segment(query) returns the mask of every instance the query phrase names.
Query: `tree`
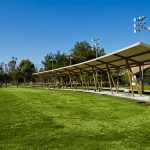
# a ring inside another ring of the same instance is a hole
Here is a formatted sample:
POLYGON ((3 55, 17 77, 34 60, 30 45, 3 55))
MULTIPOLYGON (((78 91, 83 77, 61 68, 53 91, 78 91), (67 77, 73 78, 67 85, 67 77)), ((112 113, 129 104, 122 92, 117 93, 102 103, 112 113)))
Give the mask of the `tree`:
POLYGON ((35 71, 35 65, 28 59, 24 60, 22 60, 19 65, 20 71, 22 74, 22 78, 23 76, 24 83, 31 81, 32 81, 33 77, 32 75, 35 71))
POLYGON ((44 70, 45 69, 41 68, 40 67, 39 72, 43 72, 44 70))
POLYGON ((55 56, 51 53, 50 53, 45 56, 43 62, 42 60, 43 67, 44 65, 44 70, 51 70, 52 68, 52 60, 54 57, 55 56))
POLYGON ((9 77, 8 73, 4 72, 4 62, 0 63, 0 86, 1 88, 4 82, 6 87, 7 87, 7 83, 8 83, 10 78, 9 77))
POLYGON ((6 87, 7 85, 7 83, 10 82, 13 84, 13 83, 15 80, 13 75, 15 71, 17 63, 17 57, 15 57, 13 56, 10 61, 9 60, 7 67, 8 65, 8 69, 5 69, 4 79, 5 83, 6 87))
POLYGON ((104 54, 104 49, 102 48, 103 49, 97 48, 96 50, 95 46, 94 48, 90 46, 90 44, 85 41, 81 42, 76 42, 76 43, 71 51, 71 55, 69 57, 67 54, 63 53, 62 53, 59 51, 58 50, 56 54, 50 53, 45 56, 43 62, 42 60, 43 67, 44 65, 44 70, 51 70, 52 68, 55 69, 61 67, 68 66, 70 61, 70 57, 71 57, 71 64, 79 63, 82 62, 92 59, 96 57, 96 51, 97 51, 97 55, 98 57, 104 55, 105 53, 104 54))
POLYGON ((0 65, 0 71, 4 71, 4 62, 1 62, 0 65))
POLYGON ((69 60, 66 54, 64 53, 59 52, 61 51, 57 51, 57 53, 55 54, 50 53, 45 56, 43 62, 42 60, 43 67, 44 65, 44 70, 51 70, 53 68, 53 69, 66 66, 69 65, 69 60), (52 66, 53 64, 53 67, 52 66))
POLYGON ((10 77, 8 73, 4 73, 3 76, 3 83, 5 83, 6 88, 9 81, 10 81, 10 77))
POLYGON ((60 51, 56 51, 58 52, 55 54, 55 60, 54 65, 55 63, 55 68, 63 67, 69 65, 69 60, 66 54, 64 53, 60 53, 60 51))
POLYGON ((8 64, 9 70, 10 71, 14 70, 16 67, 17 58, 13 56, 12 59, 13 60, 10 60, 8 64))
POLYGON ((146 69, 144 71, 144 76, 145 82, 149 83, 150 85, 150 68, 146 69))
POLYGON ((2 71, 0 71, 0 87, 2 87, 4 80, 4 72, 2 71))
POLYGON ((1 62, 0 65, 0 86, 1 88, 4 82, 5 82, 6 74, 4 72, 4 62, 1 62))
POLYGON ((105 53, 104 54, 104 49, 97 48, 99 49, 93 48, 91 47, 90 44, 85 41, 81 42, 76 42, 76 45, 75 43, 73 50, 72 48, 72 53, 73 63, 78 63, 86 61, 92 59, 96 57, 96 49, 97 51, 98 57, 104 55, 105 53))
POLYGON ((12 71, 11 76, 12 78, 16 83, 17 88, 19 84, 19 79, 23 78, 22 77, 21 71, 19 67, 18 67, 12 71))

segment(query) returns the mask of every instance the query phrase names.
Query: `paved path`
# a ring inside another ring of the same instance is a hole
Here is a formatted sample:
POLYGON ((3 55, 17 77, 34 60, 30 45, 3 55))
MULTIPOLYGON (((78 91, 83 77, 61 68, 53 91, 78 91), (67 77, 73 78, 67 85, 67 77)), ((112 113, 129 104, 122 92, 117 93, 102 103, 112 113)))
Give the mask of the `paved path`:
MULTIPOLYGON (((59 90, 74 91, 82 92, 93 93, 103 95, 108 95, 120 97, 132 99, 138 102, 146 102, 150 103, 150 95, 145 95, 139 96, 138 94, 134 94, 134 98, 131 93, 124 94, 126 93, 122 92, 121 91, 118 95, 114 90, 112 94, 111 91, 105 91, 97 92, 99 91, 90 90, 76 89, 78 90, 74 89, 66 88, 64 89, 56 89, 59 90)), ((50 89, 54 89, 52 88, 47 88, 50 89)))

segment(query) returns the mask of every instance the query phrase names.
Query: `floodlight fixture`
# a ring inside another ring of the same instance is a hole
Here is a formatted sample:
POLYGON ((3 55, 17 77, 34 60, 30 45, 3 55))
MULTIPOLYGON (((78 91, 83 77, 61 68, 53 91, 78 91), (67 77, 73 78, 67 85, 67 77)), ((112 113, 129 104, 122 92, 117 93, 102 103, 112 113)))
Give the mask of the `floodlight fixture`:
POLYGON ((144 29, 148 30, 149 31, 150 31, 150 27, 145 27, 144 29))
MULTIPOLYGON (((135 18, 133 19, 134 23, 133 25, 134 29, 134 31, 133 29, 134 33, 140 32, 141 34, 141 38, 142 38, 142 31, 146 30, 150 31, 150 27, 145 27, 146 21, 145 22, 146 16, 141 16, 137 18, 135 18)), ((142 40, 142 39, 141 39, 141 40, 142 40)))
POLYGON ((136 31, 138 30, 134 29, 134 33, 138 32, 136 31))
POLYGON ((143 21, 146 17, 147 16, 141 16, 140 18, 139 16, 137 20, 139 21, 143 21))
POLYGON ((141 32, 141 30, 139 29, 135 29, 134 33, 141 32))
POLYGON ((93 41, 94 43, 95 44, 91 45, 93 51, 95 47, 96 50, 96 59, 98 54, 98 50, 100 47, 99 46, 101 41, 100 40, 99 38, 94 38, 96 39, 92 39, 92 43, 93 41))
POLYGON ((92 39, 92 42, 96 42, 99 43, 100 41, 100 39, 98 38, 96 39, 92 39))
POLYGON ((134 24, 134 28, 138 27, 136 26, 138 25, 134 24))
POLYGON ((135 18, 133 20, 135 23, 137 19, 135 18))

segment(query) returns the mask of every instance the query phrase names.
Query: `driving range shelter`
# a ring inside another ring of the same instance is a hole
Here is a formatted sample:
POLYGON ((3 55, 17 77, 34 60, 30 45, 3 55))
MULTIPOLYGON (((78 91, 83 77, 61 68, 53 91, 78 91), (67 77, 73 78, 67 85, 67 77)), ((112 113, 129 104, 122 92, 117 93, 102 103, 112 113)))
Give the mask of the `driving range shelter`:
POLYGON ((81 85, 80 88, 83 87, 83 91, 86 87, 88 91, 89 87, 90 77, 89 79, 85 81, 84 76, 84 74, 88 74, 92 75, 93 83, 94 83, 94 87, 96 91, 102 91, 103 89, 103 83, 106 82, 109 84, 109 89, 112 93, 115 88, 115 93, 119 93, 119 74, 122 72, 127 72, 129 84, 129 88, 132 95, 133 97, 135 92, 134 88, 136 87, 136 90, 140 96, 142 96, 143 88, 143 82, 142 84, 143 79, 142 66, 150 64, 150 45, 146 44, 142 42, 137 43, 129 46, 118 50, 114 52, 94 59, 80 63, 68 66, 41 72, 33 73, 41 79, 47 82, 48 84, 53 83, 54 87, 54 89, 59 82, 59 87, 63 89, 63 88, 67 87, 68 84, 70 88, 78 89, 76 88, 80 87, 78 85, 80 81, 81 85), (139 78, 138 80, 135 78, 131 68, 133 67, 138 67, 139 69, 139 78), (105 74, 107 78, 105 82, 100 76, 104 74, 105 74), (66 79, 65 81, 66 77, 70 79, 67 82, 66 79), (135 83, 135 87, 133 87, 133 82, 135 83), (76 76, 76 78, 73 77, 76 76), (115 79, 114 77, 115 74, 115 79))

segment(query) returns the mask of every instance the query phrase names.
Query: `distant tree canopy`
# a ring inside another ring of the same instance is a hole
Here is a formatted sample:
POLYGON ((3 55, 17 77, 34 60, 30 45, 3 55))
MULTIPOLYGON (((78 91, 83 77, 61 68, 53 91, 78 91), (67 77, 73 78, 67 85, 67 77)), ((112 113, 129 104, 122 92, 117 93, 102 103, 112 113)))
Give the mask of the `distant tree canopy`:
POLYGON ((97 50, 97 55, 98 57, 104 55, 105 55, 104 49, 102 47, 101 49, 99 48, 91 47, 89 43, 85 41, 81 42, 76 42, 74 46, 71 50, 71 53, 69 55, 65 53, 61 53, 60 51, 56 51, 58 52, 54 54, 52 53, 47 54, 42 61, 43 67, 44 65, 44 70, 51 70, 53 68, 57 68, 66 66, 70 65, 70 58, 71 60, 71 64, 74 64, 86 61, 92 59, 96 57, 96 52, 97 50))
POLYGON ((55 55, 55 60, 54 60, 56 68, 67 66, 69 64, 69 60, 67 55, 64 54, 66 53, 60 53, 62 52, 58 51, 57 52, 55 55))
POLYGON ((4 83, 6 87, 8 82, 9 83, 16 84, 17 87, 19 83, 19 82, 23 82, 26 83, 32 81, 34 77, 33 76, 32 74, 36 71, 34 64, 28 59, 24 60, 21 61, 18 67, 17 64, 17 58, 13 57, 12 58, 8 63, 9 64, 0 63, 0 88, 4 83))
POLYGON ((23 76, 22 75, 24 82, 25 83, 31 81, 32 81, 32 77, 33 79, 32 74, 36 71, 35 66, 29 59, 25 59, 27 60, 22 60, 19 65, 20 72, 23 76))
POLYGON ((150 68, 149 68, 145 70, 144 71, 144 77, 145 79, 149 79, 150 81, 150 68))
POLYGON ((4 78, 3 80, 4 76, 4 72, 2 71, 0 71, 0 88, 4 82, 4 78))
POLYGON ((13 57, 12 58, 9 62, 8 64, 9 70, 9 71, 13 71, 16 67, 17 58, 13 57))
MULTIPOLYGON (((90 60, 91 59, 96 58, 96 53, 98 58, 99 57, 105 55, 104 49, 103 48, 93 47, 87 42, 85 41, 81 41, 83 42, 76 42, 72 49, 70 50, 70 54, 65 53, 58 51, 55 53, 51 53, 51 52, 46 55, 42 61, 44 68, 42 68, 38 70, 32 62, 28 59, 22 59, 18 66, 17 63, 17 59, 16 57, 12 57, 8 63, 8 64, 3 63, 5 62, 0 62, 0 88, 3 84, 7 87, 7 83, 11 83, 13 85, 15 84, 18 88, 19 83, 26 83, 37 80, 37 77, 33 76, 33 73, 36 72, 40 71, 49 70, 74 64, 90 60)), ((144 69, 144 78, 149 84, 150 82, 150 69, 146 69, 145 71, 144 69)), ((129 84, 128 78, 128 74, 124 74, 123 76, 119 78, 120 82, 124 84, 129 84)), ((106 80, 107 82, 107 77, 106 72, 100 72, 102 71, 98 72, 98 78, 102 78, 106 80)), ((84 80, 88 80, 91 75, 92 78, 92 74, 84 74, 84 80)), ((79 76, 77 74, 77 76, 75 78, 79 76)))
MULTIPOLYGON (((44 58, 44 60, 42 60, 42 63, 44 67, 44 70, 48 70, 52 69, 52 60, 54 57, 55 56, 51 53, 47 54, 44 58)), ((42 72, 42 69, 41 70, 42 72)))
POLYGON ((150 68, 149 68, 145 70, 144 71, 144 77, 145 81, 149 83, 150 85, 150 68))
POLYGON ((74 61, 74 63, 78 63, 86 61, 92 59, 96 57, 96 52, 97 50, 97 55, 98 57, 104 55, 105 55, 104 50, 104 49, 97 48, 99 49, 97 49, 90 46, 90 44, 85 41, 81 42, 76 42, 76 44, 75 44, 73 49, 72 50, 72 58, 74 61))

